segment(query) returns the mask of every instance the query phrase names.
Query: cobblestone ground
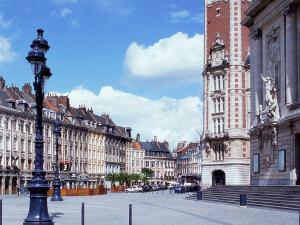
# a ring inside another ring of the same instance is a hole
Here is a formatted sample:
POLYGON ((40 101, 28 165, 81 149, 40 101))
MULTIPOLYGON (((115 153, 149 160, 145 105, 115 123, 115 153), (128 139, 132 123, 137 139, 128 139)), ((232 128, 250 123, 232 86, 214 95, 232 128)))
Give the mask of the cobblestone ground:
MULTIPOLYGON (((54 202, 48 201, 49 214, 54 218, 55 225, 80 225, 80 218, 81 202, 85 202, 85 207, 86 211, 85 216, 85 225, 128 225, 128 204, 132 203, 133 207, 133 225, 298 225, 298 213, 293 213, 273 210, 254 208, 241 208, 237 206, 223 204, 186 200, 184 199, 185 195, 170 195, 166 193, 158 193, 149 194, 137 193, 110 194, 103 196, 73 197, 65 197, 63 202, 54 202)), ((3 196, 3 225, 21 225, 28 212, 29 196, 3 196)))

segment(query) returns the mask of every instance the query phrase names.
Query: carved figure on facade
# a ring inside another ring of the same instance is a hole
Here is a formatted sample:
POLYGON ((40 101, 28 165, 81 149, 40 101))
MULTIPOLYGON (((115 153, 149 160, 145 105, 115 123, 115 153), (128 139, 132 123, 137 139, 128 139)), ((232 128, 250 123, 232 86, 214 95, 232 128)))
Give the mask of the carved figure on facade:
POLYGON ((264 83, 265 87, 265 110, 269 118, 274 118, 272 117, 277 116, 276 113, 276 109, 278 108, 277 99, 277 91, 275 85, 275 79, 268 75, 265 77, 262 76, 262 79, 264 83))
POLYGON ((257 118, 257 122, 260 123, 262 120, 262 113, 263 109, 262 105, 259 105, 258 108, 255 113, 256 113, 257 118))
POLYGON ((273 146, 276 147, 278 146, 278 130, 276 126, 275 125, 272 129, 272 134, 273 146))
POLYGON ((280 83, 279 79, 280 75, 280 64, 281 60, 280 41, 280 29, 278 28, 272 27, 272 28, 271 32, 267 35, 267 55, 268 59, 266 71, 267 76, 270 76, 274 81, 277 93, 276 94, 276 100, 278 98, 280 89, 280 83))

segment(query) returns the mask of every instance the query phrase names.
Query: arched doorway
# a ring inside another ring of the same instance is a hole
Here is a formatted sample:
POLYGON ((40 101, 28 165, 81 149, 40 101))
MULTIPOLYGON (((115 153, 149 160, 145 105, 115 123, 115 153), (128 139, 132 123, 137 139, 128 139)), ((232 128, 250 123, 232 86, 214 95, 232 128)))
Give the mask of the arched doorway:
POLYGON ((212 172, 212 184, 213 186, 218 185, 224 185, 226 184, 225 180, 226 182, 226 176, 224 171, 222 170, 216 170, 212 172))

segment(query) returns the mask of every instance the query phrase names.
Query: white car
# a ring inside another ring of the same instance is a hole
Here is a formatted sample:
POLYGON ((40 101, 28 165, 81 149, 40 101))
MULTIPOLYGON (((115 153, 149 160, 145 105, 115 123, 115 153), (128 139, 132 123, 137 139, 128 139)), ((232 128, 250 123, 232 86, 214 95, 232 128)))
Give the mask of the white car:
POLYGON ((132 186, 134 187, 127 188, 126 187, 125 192, 142 192, 143 191, 142 187, 136 186, 132 186))

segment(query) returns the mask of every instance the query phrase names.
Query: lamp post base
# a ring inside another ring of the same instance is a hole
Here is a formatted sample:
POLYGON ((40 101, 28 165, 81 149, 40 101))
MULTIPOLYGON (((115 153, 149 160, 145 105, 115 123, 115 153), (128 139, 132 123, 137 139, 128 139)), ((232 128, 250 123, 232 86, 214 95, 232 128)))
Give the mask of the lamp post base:
POLYGON ((28 188, 30 192, 30 203, 28 215, 24 221, 23 225, 54 225, 54 224, 48 213, 47 200, 47 192, 50 188, 47 182, 44 178, 39 177, 39 178, 33 180, 29 183, 28 188))
POLYGON ((51 201, 63 201, 62 197, 61 196, 61 183, 59 178, 54 178, 53 183, 53 192, 52 196, 51 201))

